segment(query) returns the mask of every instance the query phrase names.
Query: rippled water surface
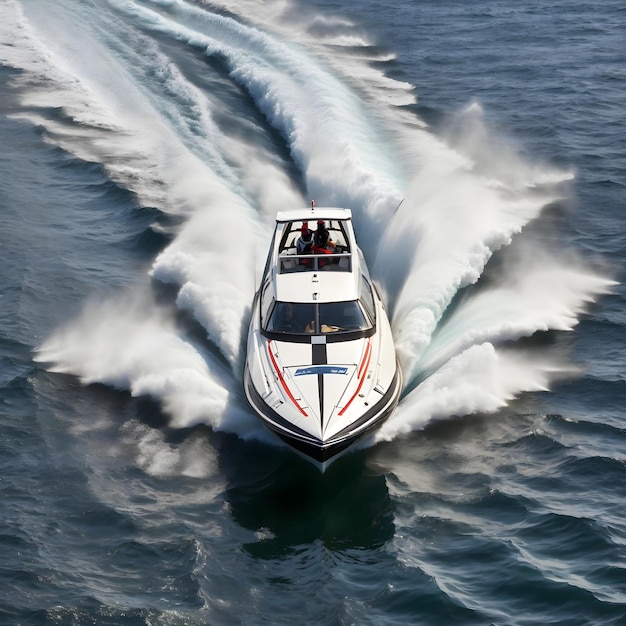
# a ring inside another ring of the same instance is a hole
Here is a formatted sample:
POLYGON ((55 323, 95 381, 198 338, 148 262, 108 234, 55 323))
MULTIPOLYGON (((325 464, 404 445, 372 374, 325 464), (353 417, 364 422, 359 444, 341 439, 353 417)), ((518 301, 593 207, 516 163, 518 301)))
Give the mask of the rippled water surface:
POLYGON ((626 10, 621 2, 399 1, 380 3, 153 0, 7 0, 0 5, 0 207, 4 218, 0 236, 0 400, 0 622, 8 624, 205 624, 618 625, 626 623, 626 351, 624 179, 625 163, 626 10), (375 435, 323 473, 266 434, 247 405, 241 384, 249 309, 277 210, 309 203, 351 207, 358 238, 387 303, 406 384, 399 408, 375 435))

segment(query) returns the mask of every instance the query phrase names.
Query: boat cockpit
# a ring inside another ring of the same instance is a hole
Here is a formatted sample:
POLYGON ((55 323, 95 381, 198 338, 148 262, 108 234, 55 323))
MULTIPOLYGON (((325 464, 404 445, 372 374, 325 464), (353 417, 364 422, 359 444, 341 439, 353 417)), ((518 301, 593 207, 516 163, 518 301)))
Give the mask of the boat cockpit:
MULTIPOLYGON (((294 221, 285 223, 280 240, 278 250, 278 266, 280 274, 296 272, 313 271, 339 271, 348 272, 352 271, 352 251, 343 220, 332 219, 324 221, 332 245, 320 249, 314 245, 307 247, 307 252, 300 254, 298 241, 301 237, 303 228, 308 228, 308 222, 294 221)), ((316 231, 312 231, 314 236, 316 231)))

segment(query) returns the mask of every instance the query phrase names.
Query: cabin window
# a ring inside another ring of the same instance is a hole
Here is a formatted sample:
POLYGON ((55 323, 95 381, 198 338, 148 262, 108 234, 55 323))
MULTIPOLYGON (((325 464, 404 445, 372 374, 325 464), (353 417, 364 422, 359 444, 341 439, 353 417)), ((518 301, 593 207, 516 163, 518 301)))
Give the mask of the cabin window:
POLYGON ((371 286, 370 285, 366 278, 362 274, 361 303, 372 323, 374 323, 376 319, 376 311, 374 299, 371 286))
POLYGON ((265 326, 268 319, 274 303, 274 299, 272 294, 272 290, 270 287, 271 283, 268 279, 264 285, 262 292, 261 299, 261 322, 262 326, 265 326))

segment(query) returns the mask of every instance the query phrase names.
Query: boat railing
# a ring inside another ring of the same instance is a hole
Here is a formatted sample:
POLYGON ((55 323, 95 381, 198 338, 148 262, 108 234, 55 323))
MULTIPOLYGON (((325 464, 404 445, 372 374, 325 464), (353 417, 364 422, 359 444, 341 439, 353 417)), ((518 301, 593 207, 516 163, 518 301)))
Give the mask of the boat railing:
POLYGON ((306 254, 305 255, 289 254, 281 254, 279 257, 279 274, 309 271, 327 271, 352 272, 352 254, 348 252, 340 253, 306 254))

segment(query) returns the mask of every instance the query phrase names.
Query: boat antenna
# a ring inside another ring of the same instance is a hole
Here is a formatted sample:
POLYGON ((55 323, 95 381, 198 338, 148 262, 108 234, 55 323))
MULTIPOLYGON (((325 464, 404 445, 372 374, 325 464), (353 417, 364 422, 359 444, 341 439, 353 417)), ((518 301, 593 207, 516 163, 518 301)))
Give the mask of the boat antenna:
POLYGON ((404 201, 404 198, 402 198, 402 199, 395 209, 394 210, 392 214, 393 215, 395 215, 404 201))
POLYGON ((315 201, 313 200, 311 200, 311 207, 313 211, 315 207, 315 201))

